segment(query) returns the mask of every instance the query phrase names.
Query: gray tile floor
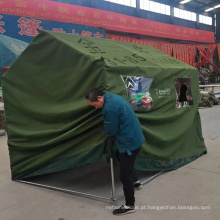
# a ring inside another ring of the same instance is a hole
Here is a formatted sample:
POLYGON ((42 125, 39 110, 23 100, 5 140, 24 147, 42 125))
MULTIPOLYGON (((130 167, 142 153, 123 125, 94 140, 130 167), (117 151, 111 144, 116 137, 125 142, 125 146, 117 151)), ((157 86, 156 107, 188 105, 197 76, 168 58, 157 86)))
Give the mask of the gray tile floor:
MULTIPOLYGON (((117 218, 125 219, 176 220, 183 220, 187 219, 194 220, 218 220, 220 216, 220 134, 220 106, 214 106, 211 108, 200 109, 203 130, 203 134, 208 151, 208 154, 185 166, 175 171, 165 173, 150 182, 146 184, 142 190, 136 192, 136 204, 138 209, 136 213, 124 216, 112 216, 112 207, 120 205, 124 203, 124 197, 114 202, 113 201, 93 199, 65 193, 16 182, 10 181, 10 169, 6 136, 0 136, 0 220, 51 220, 100 219, 105 220, 117 218)), ((93 173, 88 173, 88 169, 82 168, 85 170, 76 175, 76 170, 65 171, 65 173, 51 174, 42 178, 40 183, 54 184, 56 178, 56 187, 64 186, 72 190, 83 190, 87 192, 95 192, 101 195, 108 196, 111 189, 111 184, 109 184, 110 176, 108 172, 109 166, 99 161, 99 170, 100 174, 96 174, 96 170, 95 165, 88 165, 93 173), (92 180, 89 184, 87 180, 92 180)), ((117 194, 121 194, 122 188, 116 177, 117 194)), ((151 174, 144 175, 140 174, 142 179, 148 178, 151 174)), ((33 178, 32 181, 39 182, 39 178, 33 178)), ((117 168, 115 171, 117 177, 117 168)))

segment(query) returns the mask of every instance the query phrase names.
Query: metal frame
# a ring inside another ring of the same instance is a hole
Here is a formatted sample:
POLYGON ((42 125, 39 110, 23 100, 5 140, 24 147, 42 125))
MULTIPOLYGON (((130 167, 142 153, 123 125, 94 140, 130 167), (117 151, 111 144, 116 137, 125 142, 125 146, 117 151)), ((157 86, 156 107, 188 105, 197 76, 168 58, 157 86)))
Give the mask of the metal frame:
POLYGON ((220 87, 220 84, 209 84, 207 85, 199 85, 199 88, 210 87, 212 88, 212 92, 214 92, 214 88, 216 87, 220 87))
MULTIPOLYGON (((22 180, 16 180, 14 181, 19 182, 45 188, 54 190, 67 193, 69 194, 73 194, 78 195, 89 197, 93 197, 98 199, 102 199, 115 201, 124 196, 124 194, 122 194, 117 197, 115 197, 115 188, 114 171, 113 160, 114 159, 110 158, 111 176, 112 184, 111 197, 107 197, 91 194, 77 191, 69 190, 61 188, 51 186, 47 185, 41 184, 36 183, 22 180)), ((165 171, 161 171, 159 172, 150 178, 141 183, 143 184, 145 184, 147 183, 164 172, 165 171)))

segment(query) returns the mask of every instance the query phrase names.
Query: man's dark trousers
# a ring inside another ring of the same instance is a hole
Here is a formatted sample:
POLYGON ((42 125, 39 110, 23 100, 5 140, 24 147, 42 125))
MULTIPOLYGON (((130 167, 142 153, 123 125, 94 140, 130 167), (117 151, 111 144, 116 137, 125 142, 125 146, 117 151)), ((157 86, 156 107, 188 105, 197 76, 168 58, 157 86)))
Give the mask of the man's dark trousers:
POLYGON ((135 171, 134 166, 137 155, 140 149, 141 148, 135 149, 137 150, 132 151, 132 155, 128 155, 127 153, 121 153, 117 152, 116 154, 120 164, 120 179, 123 185, 124 194, 127 207, 128 206, 134 206, 135 201, 134 192, 134 182, 138 181, 138 178, 135 171))

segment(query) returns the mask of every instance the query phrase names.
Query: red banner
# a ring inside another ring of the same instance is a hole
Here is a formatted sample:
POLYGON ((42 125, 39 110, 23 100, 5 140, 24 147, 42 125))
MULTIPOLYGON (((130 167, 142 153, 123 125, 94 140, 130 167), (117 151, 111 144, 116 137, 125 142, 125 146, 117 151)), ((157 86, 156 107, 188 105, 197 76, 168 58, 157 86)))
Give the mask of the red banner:
POLYGON ((132 33, 167 38, 200 42, 205 42, 214 43, 214 32, 205 31, 166 24, 149 20, 133 17, 107 11, 90 8, 74 5, 44 0, 0 0, 0 14, 5 14, 38 18, 49 20, 59 21, 72 23, 104 28, 108 30, 113 30, 132 33))
POLYGON ((173 57, 177 59, 178 59, 178 55, 179 57, 178 53, 179 54, 178 48, 178 44, 173 44, 173 57))
POLYGON ((189 65, 194 66, 195 66, 195 52, 196 48, 195 45, 189 45, 189 65))
POLYGON ((175 57, 177 59, 181 60, 183 62, 192 66, 195 66, 195 45, 179 44, 172 44, 173 48, 173 57, 175 57))
POLYGON ((172 54, 172 44, 170 43, 161 43, 161 51, 171 56, 172 54))

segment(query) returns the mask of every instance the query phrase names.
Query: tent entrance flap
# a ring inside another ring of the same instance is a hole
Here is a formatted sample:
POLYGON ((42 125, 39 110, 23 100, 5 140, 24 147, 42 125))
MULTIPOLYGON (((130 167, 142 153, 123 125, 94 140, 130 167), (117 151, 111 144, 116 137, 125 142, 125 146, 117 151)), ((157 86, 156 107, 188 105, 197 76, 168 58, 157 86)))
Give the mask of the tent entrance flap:
MULTIPOLYGON (((110 166, 103 160, 90 164, 77 168, 72 169, 68 171, 64 171, 57 173, 42 175, 43 176, 32 177, 22 180, 16 180, 16 182, 19 182, 32 185, 49 189, 66 193, 90 198, 94 199, 109 200, 115 201, 124 196, 118 173, 119 173, 118 166, 113 165, 113 160, 114 159, 110 158, 110 166), (91 188, 93 192, 91 194, 91 188), (109 193, 109 188, 111 190, 109 193)), ((147 183, 163 173, 163 171, 157 172, 140 172, 139 170, 140 181, 143 185, 147 183)))

